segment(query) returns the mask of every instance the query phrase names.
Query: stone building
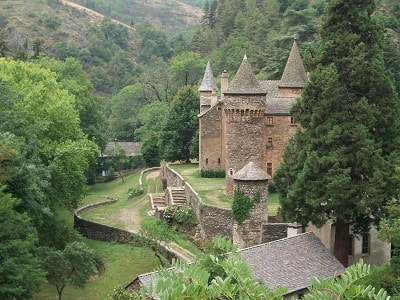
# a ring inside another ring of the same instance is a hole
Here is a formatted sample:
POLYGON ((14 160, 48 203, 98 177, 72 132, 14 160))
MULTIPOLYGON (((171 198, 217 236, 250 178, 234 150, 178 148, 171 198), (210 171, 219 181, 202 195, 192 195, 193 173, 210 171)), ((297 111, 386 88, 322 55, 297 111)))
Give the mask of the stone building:
MULTIPOLYGON (((226 171, 226 192, 227 196, 233 196, 235 184, 241 184, 241 175, 237 174, 251 161, 270 176, 282 161, 283 150, 291 135, 301 128, 290 114, 290 110, 294 102, 300 95, 308 79, 296 42, 294 42, 291 49, 281 80, 257 80, 249 63, 245 56, 231 84, 228 83, 228 74, 224 70, 221 76, 221 89, 219 97, 210 63, 207 64, 203 80, 199 88, 200 96, 199 135, 199 169, 204 170, 216 170, 221 169, 226 171)), ((351 234, 349 244, 349 264, 354 263, 362 257, 367 263, 376 264, 384 264, 390 257, 390 245, 377 239, 375 229, 358 236, 351 234)), ((313 231, 320 239, 327 249, 333 253, 335 230, 335 223, 332 219, 321 228, 310 225, 305 231, 313 231)), ((266 219, 263 223, 256 221, 257 225, 240 228, 234 225, 233 236, 237 244, 246 247, 255 244, 254 240, 246 240, 246 232, 254 233, 258 240, 259 224, 264 223, 264 230, 269 224, 266 219)), ((288 236, 293 236, 303 231, 295 223, 288 227, 288 236)), ((268 239, 268 233, 265 229, 263 235, 264 240, 268 239)), ((266 212, 267 208, 259 207, 262 212, 266 212)))
POLYGON ((228 74, 224 71, 221 77, 221 96, 216 95, 218 91, 209 62, 207 65, 203 80, 199 89, 200 94, 199 135, 199 168, 206 170, 226 169, 227 179, 226 193, 231 196, 233 192, 233 174, 243 168, 250 160, 256 163, 271 176, 282 160, 283 149, 289 138, 299 128, 290 113, 290 109, 294 101, 300 94, 308 78, 296 42, 294 42, 282 76, 281 80, 257 80, 249 63, 245 56, 231 84, 228 86, 228 74))

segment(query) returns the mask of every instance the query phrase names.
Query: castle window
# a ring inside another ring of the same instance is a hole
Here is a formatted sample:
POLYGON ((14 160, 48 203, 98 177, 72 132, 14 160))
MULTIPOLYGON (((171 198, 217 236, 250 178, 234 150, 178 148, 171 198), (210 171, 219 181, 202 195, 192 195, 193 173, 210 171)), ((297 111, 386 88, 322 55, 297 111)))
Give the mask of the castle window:
POLYGON ((221 159, 219 157, 218 159, 218 164, 222 163, 221 162, 221 159))
POLYGON ((369 254, 370 246, 370 234, 367 232, 362 234, 362 254, 369 254))
POLYGON ((290 122, 291 124, 295 124, 296 123, 294 118, 292 115, 291 118, 290 122))
POLYGON ((232 176, 234 172, 233 168, 230 168, 229 171, 230 176, 232 176))
POLYGON ((206 164, 208 164, 208 158, 206 158, 206 164))
POLYGON ((216 110, 221 111, 221 107, 220 106, 216 108, 218 109, 216 110))
POLYGON ((350 256, 354 255, 354 235, 352 234, 349 235, 348 250, 348 255, 350 256))
POLYGON ((272 175, 272 163, 267 163, 267 175, 268 173, 271 177, 272 175))
POLYGON ((268 149, 272 149, 273 148, 272 137, 268 137, 267 142, 267 147, 268 149))
POLYGON ((273 125, 273 117, 267 117, 267 125, 273 125))

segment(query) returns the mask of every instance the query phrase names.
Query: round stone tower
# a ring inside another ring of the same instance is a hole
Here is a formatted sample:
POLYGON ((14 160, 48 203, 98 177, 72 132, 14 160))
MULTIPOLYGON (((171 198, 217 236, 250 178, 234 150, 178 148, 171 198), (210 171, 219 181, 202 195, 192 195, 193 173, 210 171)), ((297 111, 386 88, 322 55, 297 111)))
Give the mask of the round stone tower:
POLYGON ((255 76, 246 56, 245 56, 228 90, 224 91, 224 109, 226 117, 226 134, 225 138, 226 154, 226 177, 227 181, 226 188, 226 192, 228 196, 233 196, 233 180, 232 176, 239 170, 243 168, 246 163, 253 161, 259 164, 265 161, 265 152, 263 148, 264 142, 264 114, 266 103, 266 91, 262 90, 255 76))
POLYGON ((236 198, 236 193, 239 193, 241 198, 245 198, 251 202, 252 204, 247 217, 244 221, 240 222, 234 219, 233 226, 233 242, 240 248, 244 248, 260 244, 262 241, 262 225, 268 222, 267 212, 268 210, 268 180, 271 179, 271 176, 258 167, 255 163, 249 162, 247 165, 232 176, 234 183, 234 201, 241 201, 236 198))

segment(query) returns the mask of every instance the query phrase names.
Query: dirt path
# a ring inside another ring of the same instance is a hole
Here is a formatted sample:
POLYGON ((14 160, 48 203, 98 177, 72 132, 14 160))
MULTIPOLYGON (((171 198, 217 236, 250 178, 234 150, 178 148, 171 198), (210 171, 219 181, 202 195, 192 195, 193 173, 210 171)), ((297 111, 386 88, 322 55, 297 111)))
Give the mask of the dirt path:
MULTIPOLYGON (((100 21, 105 17, 104 15, 86 7, 85 7, 73 2, 65 0, 61 0, 62 4, 67 6, 72 7, 86 13, 87 14, 100 21)), ((109 18, 111 21, 115 23, 123 26, 133 31, 137 30, 135 28, 128 25, 117 20, 109 18)))

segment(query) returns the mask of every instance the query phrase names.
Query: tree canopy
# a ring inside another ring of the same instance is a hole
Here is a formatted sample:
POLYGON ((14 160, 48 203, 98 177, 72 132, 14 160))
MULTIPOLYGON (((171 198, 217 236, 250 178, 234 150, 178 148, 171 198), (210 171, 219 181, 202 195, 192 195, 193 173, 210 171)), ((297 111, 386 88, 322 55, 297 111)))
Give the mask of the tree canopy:
POLYGON ((292 113, 304 130, 298 131, 292 138, 284 151, 283 162, 273 176, 279 193, 282 207, 281 211, 286 220, 296 221, 305 226, 309 221, 321 227, 328 219, 336 219, 335 254, 343 264, 347 266, 347 243, 350 225, 354 225, 356 231, 366 231, 372 222, 376 222, 385 214, 384 205, 390 198, 396 197, 399 183, 396 170, 399 163, 399 100, 392 81, 384 66, 382 46, 383 29, 377 19, 372 16, 375 9, 375 1, 335 0, 328 4, 322 27, 320 46, 311 63, 310 81, 305 87, 301 97, 292 108, 292 113))
POLYGON ((185 86, 179 90, 170 105, 169 113, 163 130, 160 135, 159 146, 162 158, 168 161, 174 161, 181 160, 190 161, 190 159, 198 156, 198 144, 197 147, 190 146, 194 143, 198 142, 198 120, 197 116, 199 108, 199 97, 197 92, 191 86, 185 86), (194 152, 190 150, 195 148, 197 152, 194 152))
POLYGON ((79 113, 76 109, 74 97, 57 82, 56 74, 38 64, 31 62, 17 62, 0 59, 0 99, 1 103, 0 120, 0 130, 2 147, 13 151, 14 155, 7 160, 7 166, 13 170, 3 181, 7 192, 21 200, 17 209, 22 212, 27 212, 39 233, 40 243, 55 245, 62 247, 69 237, 68 230, 56 216, 57 208, 62 207, 69 209, 76 208, 86 189, 86 173, 90 164, 96 157, 98 148, 95 143, 89 140, 80 127, 79 113))

